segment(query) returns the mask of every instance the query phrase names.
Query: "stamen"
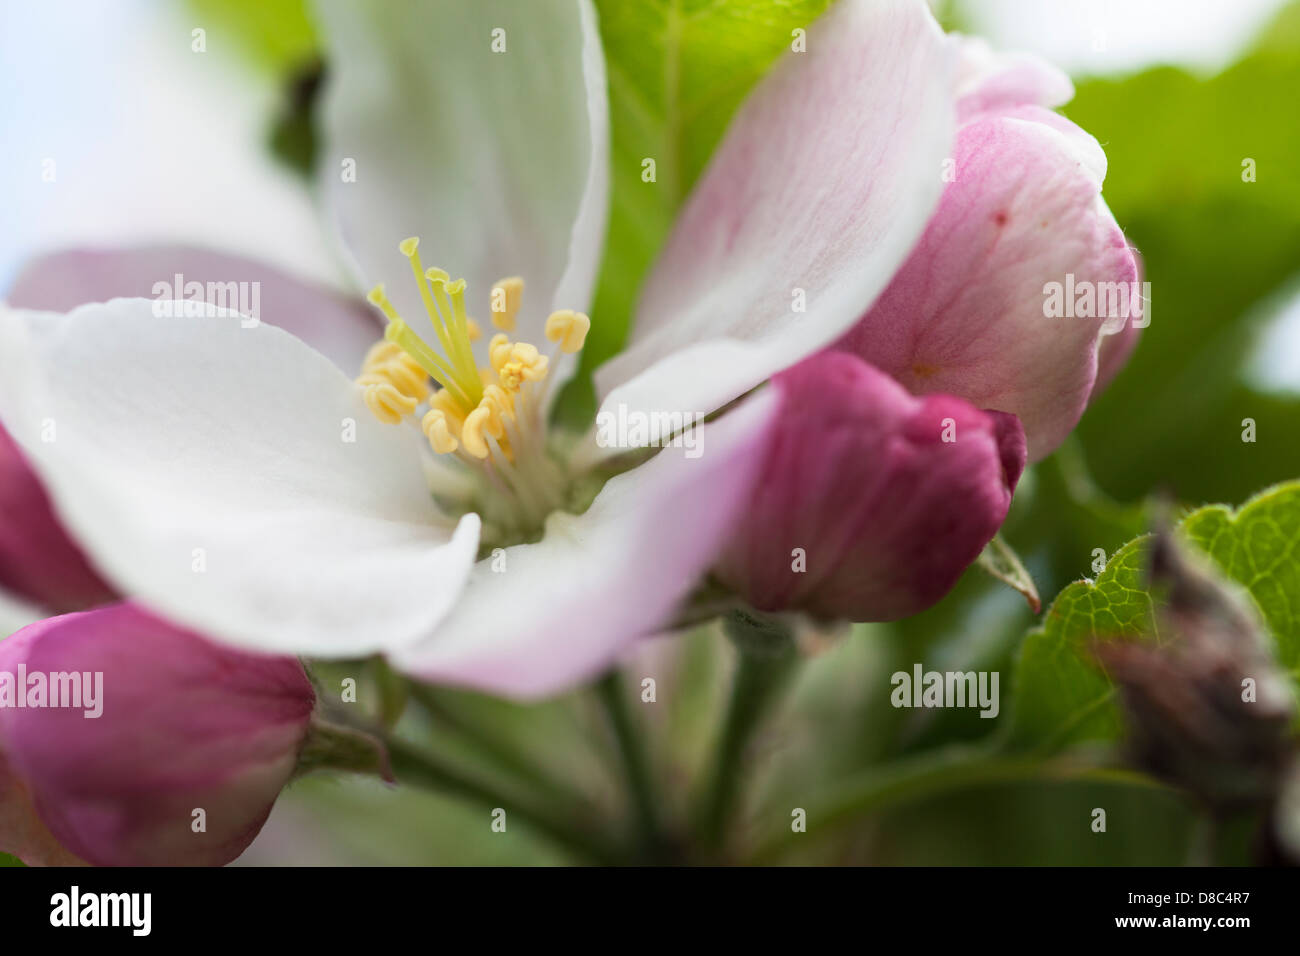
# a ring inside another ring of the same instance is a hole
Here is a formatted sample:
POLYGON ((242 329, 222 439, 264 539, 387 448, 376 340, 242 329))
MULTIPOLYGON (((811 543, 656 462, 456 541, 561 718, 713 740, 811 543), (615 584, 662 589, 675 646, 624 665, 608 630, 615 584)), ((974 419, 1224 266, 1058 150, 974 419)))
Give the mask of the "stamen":
POLYGON ((419 402, 415 398, 403 394, 380 375, 371 374, 360 376, 357 383, 363 386, 363 397, 367 406, 377 419, 386 424, 398 424, 407 416, 413 413, 419 402))
POLYGON ((481 460, 488 457, 488 448, 485 438, 485 432, 491 416, 490 408, 480 405, 467 416, 462 430, 461 439, 465 449, 469 454, 481 460))
POLYGON ((471 399, 470 406, 476 405, 481 396, 481 384, 478 379, 468 332, 468 318, 464 315, 463 304, 464 279, 451 283, 446 272, 436 268, 429 268, 425 273, 441 313, 445 320, 453 345, 448 351, 448 356, 465 374, 462 384, 463 389, 471 399), (462 297, 459 315, 448 294, 458 282, 462 297))
POLYGON ((435 392, 429 402, 431 409, 441 410, 446 416, 455 434, 463 428, 465 413, 459 402, 446 390, 435 392))
POLYGON ((545 325, 546 338, 557 345, 547 356, 531 343, 511 340, 505 332, 514 331, 522 299, 523 280, 516 276, 500 280, 492 287, 491 320, 498 331, 486 345, 487 364, 477 365, 472 343, 484 337, 484 328, 466 314, 466 282, 436 267, 425 268, 418 253, 419 239, 412 236, 398 245, 408 259, 437 340, 421 338, 398 313, 380 284, 368 296, 389 321, 383 339, 367 353, 358 382, 368 407, 383 422, 397 424, 423 410, 419 425, 435 454, 452 455, 481 478, 473 507, 484 507, 485 520, 511 533, 534 533, 565 499, 566 471, 550 456, 543 417, 549 369, 558 354, 580 351, 591 326, 588 316, 568 309, 552 313, 545 325))
POLYGON ((521 277, 509 277, 498 281, 492 288, 491 299, 492 320, 495 327, 507 332, 513 332, 516 327, 516 317, 520 308, 524 282, 521 277))
POLYGON ((385 331, 385 339, 398 345, 409 355, 436 381, 459 398, 464 399, 468 405, 468 399, 451 370, 441 358, 399 318, 392 320, 385 331))
POLYGON ((590 329, 590 319, 586 314, 568 310, 561 310, 552 313, 546 320, 544 331, 548 340, 559 343, 561 351, 568 354, 576 353, 582 349, 587 335, 590 329))
POLYGON ((436 308, 426 275, 418 251, 419 237, 410 237, 399 243, 399 249, 408 259, 415 277, 422 301, 442 347, 455 364, 456 354, 453 348, 450 333, 444 322, 443 317, 436 308))
POLYGON ((395 343, 383 339, 369 350, 363 362, 362 375, 379 375, 388 381, 403 394, 421 401, 427 399, 431 391, 426 373, 418 363, 395 343))
POLYGON ((507 336, 502 333, 496 333, 490 341, 488 348, 490 363, 494 371, 498 373, 509 357, 511 344, 507 336))
POLYGON ((548 360, 545 356, 541 356, 535 346, 528 343, 514 343, 510 348, 498 371, 501 385, 510 391, 518 391, 525 381, 532 382, 541 381, 547 374, 548 360))
POLYGON ((434 408, 427 412, 422 421, 422 428, 431 445, 436 453, 443 454, 455 452, 459 444, 448 423, 448 417, 443 410, 434 408))

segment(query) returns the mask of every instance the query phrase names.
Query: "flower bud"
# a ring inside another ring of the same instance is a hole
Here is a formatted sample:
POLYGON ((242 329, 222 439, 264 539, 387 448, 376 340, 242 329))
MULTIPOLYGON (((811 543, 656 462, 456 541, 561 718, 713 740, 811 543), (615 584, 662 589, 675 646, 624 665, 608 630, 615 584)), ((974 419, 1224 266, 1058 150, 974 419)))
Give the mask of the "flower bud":
POLYGON ((65 863, 68 854, 95 865, 221 865, 237 857, 257 835, 279 793, 293 774, 309 728, 316 696, 297 658, 256 656, 209 642, 126 603, 40 621, 0 642, 0 848, 32 863, 65 863))
POLYGON ((1160 641, 1102 641, 1095 652, 1120 691, 1128 729, 1127 745, 1132 762, 1154 776, 1191 792, 1210 808, 1222 810, 1270 803, 1279 789, 1294 747, 1290 732, 1295 707, 1288 684, 1276 665, 1257 614, 1244 596, 1193 557, 1167 531, 1156 535, 1151 568, 1152 590, 1166 594, 1155 618, 1160 641))
POLYGON ((847 353, 827 352, 807 360, 772 380, 782 402, 746 518, 733 535, 717 567, 715 576, 761 611, 801 610, 820 618, 886 622, 917 613, 940 599, 978 556, 1004 520, 1025 459, 1024 435, 1014 416, 981 411, 949 395, 914 397, 884 373, 847 353))

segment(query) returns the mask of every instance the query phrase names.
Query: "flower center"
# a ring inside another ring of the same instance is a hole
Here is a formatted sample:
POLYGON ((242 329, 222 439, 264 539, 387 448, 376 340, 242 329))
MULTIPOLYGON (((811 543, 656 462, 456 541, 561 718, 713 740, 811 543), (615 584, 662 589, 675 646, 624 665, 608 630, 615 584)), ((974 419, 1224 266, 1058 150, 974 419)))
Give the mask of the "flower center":
POLYGON ((517 277, 499 280, 491 290, 490 315, 497 332, 486 345, 487 364, 477 365, 473 344, 482 338, 482 329, 466 312, 464 279, 451 280, 445 270, 422 267, 415 236, 398 245, 409 261, 440 349, 436 349, 413 331, 388 299, 381 283, 367 297, 389 320, 384 339, 369 350, 358 379, 367 405, 380 422, 397 425, 416 417, 435 454, 454 460, 479 478, 476 505, 487 524, 509 538, 539 531, 547 515, 563 505, 569 477, 549 452, 544 414, 549 368, 558 354, 580 352, 591 324, 587 315, 569 310, 554 311, 545 322, 544 335, 554 345, 546 356, 534 344, 509 339, 521 304, 524 281, 517 277))

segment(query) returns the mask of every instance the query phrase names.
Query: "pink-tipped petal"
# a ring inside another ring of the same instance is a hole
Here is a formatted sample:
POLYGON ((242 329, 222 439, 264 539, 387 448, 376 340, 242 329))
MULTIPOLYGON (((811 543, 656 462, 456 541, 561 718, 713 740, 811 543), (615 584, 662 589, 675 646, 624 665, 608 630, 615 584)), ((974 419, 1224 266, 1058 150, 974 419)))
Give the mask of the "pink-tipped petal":
MULTIPOLYGON (((1150 316, 1149 312, 1150 304, 1145 298, 1145 289, 1141 316, 1133 316, 1117 331, 1102 336, 1098 345, 1097 375, 1089 399, 1090 404, 1100 395, 1126 365, 1137 345, 1141 330, 1149 325, 1150 316)), ((1140 284, 1144 281, 1145 271, 1142 258, 1137 249, 1132 249, 1137 270, 1137 279, 1140 284)))
POLYGON ((1094 387, 1099 337, 1124 325, 1123 305, 1113 305, 1109 292, 1129 296, 1136 288, 1137 272, 1131 248, 1100 195, 1105 158, 1094 139, 1060 116, 1035 106, 1024 106, 1005 114, 984 114, 961 129, 955 151, 954 177, 920 243, 880 299, 840 344, 894 377, 915 394, 948 393, 978 406, 1012 413, 1022 420, 1031 460, 1037 461, 1057 447, 1079 419, 1094 387), (1059 284, 1063 314, 1054 314, 1050 285, 1059 284), (1076 291, 1094 289, 1092 316, 1076 291))
POLYGON ((964 123, 979 113, 1035 104, 1050 109, 1061 106, 1073 99, 1074 87, 1068 76, 1050 63, 1031 53, 995 51, 984 39, 953 34, 948 37, 956 56, 955 87, 959 120, 964 123))
MULTIPOLYGON (((45 827, 70 854, 97 865, 221 865, 235 858, 254 838, 295 767, 316 698, 310 682, 296 658, 255 656, 225 648, 165 623, 128 603, 41 621, 0 642, 0 672, 27 675, 29 704, 33 675, 79 674, 82 687, 97 687, 94 707, 83 697, 77 706, 18 707, 0 707, 0 743, 11 779, 24 789, 45 827)), ((32 832, 0 830, 0 848, 32 845, 32 832)))
POLYGON ((781 403, 762 471, 751 495, 746 519, 735 532, 717 569, 718 577, 762 611, 802 610, 820 618, 886 622, 917 613, 942 598, 994 535, 1004 519, 1025 460, 1024 434, 1014 416, 981 411, 947 394, 915 398, 885 374, 849 354, 826 351, 773 379, 781 403))
POLYGON ((596 381, 610 408, 622 405, 650 411, 716 408, 777 372, 820 350, 846 331, 881 292, 922 233, 942 189, 943 158, 948 157, 955 123, 949 47, 923 0, 841 0, 807 30, 807 52, 788 52, 743 104, 686 205, 643 290, 630 349, 599 370, 596 381))

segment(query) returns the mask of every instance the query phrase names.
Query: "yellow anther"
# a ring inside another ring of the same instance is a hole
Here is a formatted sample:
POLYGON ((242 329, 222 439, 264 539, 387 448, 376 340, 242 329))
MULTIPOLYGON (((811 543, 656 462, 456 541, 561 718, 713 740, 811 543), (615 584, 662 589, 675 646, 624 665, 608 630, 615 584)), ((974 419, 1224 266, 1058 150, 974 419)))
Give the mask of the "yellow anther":
POLYGON ((510 277, 500 280, 494 284, 491 294, 491 308, 493 325, 507 332, 515 331, 516 317, 520 307, 524 283, 522 277, 510 277))
POLYGON ((485 430, 491 417, 491 410, 487 407, 480 405, 467 415, 462 431, 461 440, 466 452, 478 459, 484 459, 488 457, 489 451, 484 435, 485 430))
POLYGON ((363 397, 367 406, 377 419, 386 424, 398 424, 407 416, 412 414, 419 403, 416 399, 403 394, 380 375, 364 375, 357 381, 363 388, 363 397))
POLYGON ((471 342, 477 341, 481 339, 483 335, 482 329, 476 321, 472 319, 467 319, 467 331, 468 337, 471 342))
POLYGON ((403 394, 422 402, 427 398, 431 390, 427 375, 422 366, 396 343, 383 340, 370 348, 363 363, 362 373, 372 381, 386 381, 403 394))
POLYGON ((540 356, 539 350, 531 344, 526 342, 518 342, 512 347, 510 359, 525 365, 534 363, 540 356))
POLYGON ((363 360, 362 367, 363 371, 384 363, 402 352, 399 345, 382 339, 370 347, 363 360))
POLYGON ((515 343, 510 348, 498 370, 501 385, 511 391, 518 391, 526 381, 534 382, 542 380, 547 375, 548 361, 547 357, 540 355, 536 347, 528 343, 515 343))
POLYGON ((396 359, 382 366, 377 370, 388 377, 389 381, 404 394, 415 399, 419 402, 427 399, 432 390, 427 376, 415 360, 405 357, 396 359))
POLYGON ((450 277, 446 271, 436 267, 431 267, 424 271, 426 278, 432 282, 437 281, 445 283, 449 281, 450 277))
POLYGON ((420 241, 418 236, 414 236, 403 240, 399 245, 399 249, 402 254, 409 258, 413 257, 416 253, 420 241))
POLYGON ((501 368, 510 357, 511 345, 507 336, 503 333, 496 333, 489 342, 488 350, 490 362, 494 371, 499 372, 501 368))
POLYGON ((562 351, 569 354, 581 351, 590 328, 590 319, 586 314, 568 310, 560 310, 553 313, 547 318, 544 329, 547 339, 553 342, 558 342, 562 351))
POLYGON ((466 415, 466 411, 451 393, 444 389, 436 392, 429 401, 430 407, 443 412, 453 427, 453 431, 458 431, 462 428, 466 415))
POLYGON ((434 408, 427 412, 422 421, 422 428, 434 451, 439 454, 445 454, 453 452, 460 446, 449 424, 447 416, 443 410, 434 408))
MULTIPOLYGON (((492 424, 494 429, 498 428, 497 423, 503 418, 514 418, 514 403, 510 394, 498 384, 485 385, 482 403, 486 405, 493 410, 492 424)), ((497 431, 493 430, 489 432, 498 438, 497 431)))

